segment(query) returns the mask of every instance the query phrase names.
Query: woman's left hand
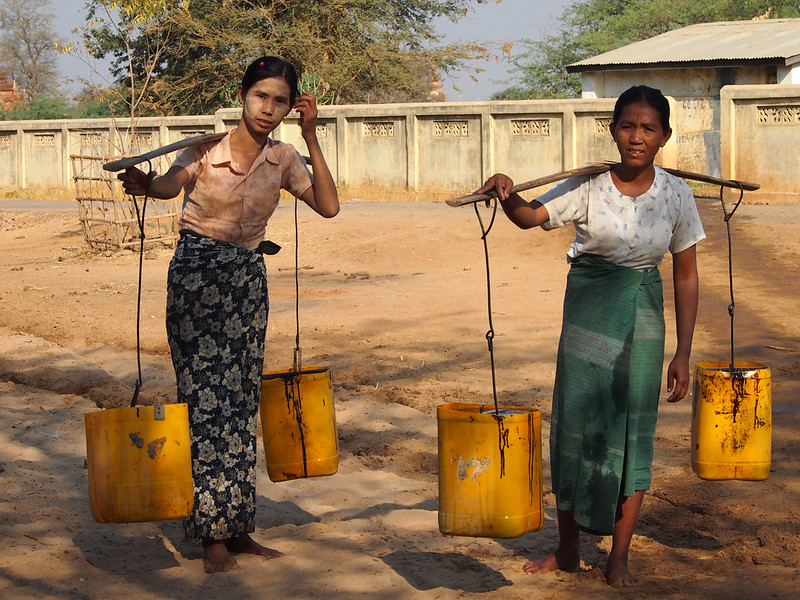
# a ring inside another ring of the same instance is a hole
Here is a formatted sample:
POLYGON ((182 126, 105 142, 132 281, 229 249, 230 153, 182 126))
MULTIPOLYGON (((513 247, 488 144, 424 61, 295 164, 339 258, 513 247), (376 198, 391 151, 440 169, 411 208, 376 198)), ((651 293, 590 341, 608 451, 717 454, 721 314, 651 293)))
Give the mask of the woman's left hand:
POLYGON ((312 135, 316 136, 316 128, 318 112, 315 96, 304 89, 296 100, 293 108, 299 113, 301 117, 300 122, 302 134, 304 138, 308 135, 312 135))

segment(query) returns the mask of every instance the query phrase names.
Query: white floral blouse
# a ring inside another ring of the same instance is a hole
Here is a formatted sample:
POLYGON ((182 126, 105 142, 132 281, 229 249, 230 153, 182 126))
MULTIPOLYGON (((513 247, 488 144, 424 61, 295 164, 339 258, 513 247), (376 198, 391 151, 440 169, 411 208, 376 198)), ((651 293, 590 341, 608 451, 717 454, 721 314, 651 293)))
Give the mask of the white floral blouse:
POLYGON ((575 177, 564 181, 536 199, 546 207, 550 220, 541 226, 548 231, 572 222, 576 231, 576 236, 567 253, 567 259, 571 260, 582 254, 593 254, 615 264, 639 270, 648 270, 659 265, 667 251, 675 254, 687 249, 703 239, 705 235, 692 192, 684 180, 656 167, 654 182, 647 192, 637 197, 629 197, 618 191, 609 172, 589 177, 575 177))

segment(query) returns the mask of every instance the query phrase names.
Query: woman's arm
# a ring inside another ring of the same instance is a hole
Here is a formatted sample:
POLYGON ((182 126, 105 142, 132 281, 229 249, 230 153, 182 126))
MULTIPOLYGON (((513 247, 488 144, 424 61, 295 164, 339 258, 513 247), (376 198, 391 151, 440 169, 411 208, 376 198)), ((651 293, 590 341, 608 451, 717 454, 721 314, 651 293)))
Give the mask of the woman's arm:
POLYGON ((315 97, 307 91, 303 91, 297 100, 294 107, 301 116, 301 131, 308 150, 314 178, 314 184, 302 194, 301 199, 305 202, 315 211, 324 217, 329 218, 336 216, 340 208, 336 186, 324 157, 316 134, 317 114, 318 114, 315 97))
POLYGON ((155 170, 147 174, 135 167, 131 167, 117 177, 122 181, 124 191, 128 194, 136 196, 142 196, 146 194, 151 198, 168 199, 176 197, 184 186, 189 180, 189 174, 183 167, 173 166, 162 176, 157 176, 155 170))
POLYGON ((523 229, 528 229, 542 225, 549 220, 549 215, 546 209, 542 204, 535 200, 528 202, 512 190, 514 183, 508 176, 501 173, 497 173, 488 179, 485 183, 475 194, 484 194, 491 190, 495 190, 501 203, 502 208, 510 220, 519 227, 523 229))
POLYGON ((689 377, 689 362, 698 304, 698 276, 696 258, 696 245, 673 255, 673 274, 677 337, 677 346, 675 354, 668 368, 667 377, 667 390, 670 394, 666 401, 675 402, 680 400, 688 393, 689 377))

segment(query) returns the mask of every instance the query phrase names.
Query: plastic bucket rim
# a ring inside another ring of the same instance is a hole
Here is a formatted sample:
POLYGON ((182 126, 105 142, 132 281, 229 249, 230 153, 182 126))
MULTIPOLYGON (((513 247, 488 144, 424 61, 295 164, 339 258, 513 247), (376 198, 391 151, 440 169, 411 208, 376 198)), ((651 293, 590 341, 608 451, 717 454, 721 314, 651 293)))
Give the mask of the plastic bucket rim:
POLYGON ((262 382, 266 381, 281 380, 286 380, 293 379, 299 376, 308 375, 314 375, 323 374, 330 371, 330 367, 314 366, 310 367, 303 367, 299 370, 293 369, 270 371, 263 372, 261 378, 262 382))
MULTIPOLYGON (((102 418, 101 415, 111 412, 122 414, 135 411, 151 409, 155 412, 155 406, 163 406, 165 410, 175 410, 171 407, 187 407, 187 413, 188 411, 188 403, 184 402, 169 402, 171 403, 148 405, 143 405, 110 407, 101 407, 94 411, 84 413, 84 421, 87 421, 102 418)), ((138 418, 143 416, 137 413, 137 418, 138 418)))
POLYGON ((727 361, 697 361, 695 365, 695 372, 701 372, 716 373, 729 376, 734 374, 747 376, 751 373, 763 372, 770 373, 770 367, 763 363, 751 361, 734 361, 732 368, 731 363, 727 361))
MULTIPOLYGON (((447 414, 462 415, 472 415, 480 417, 490 417, 494 418, 496 415, 494 406, 490 404, 478 403, 465 403, 456 402, 452 403, 448 403, 437 406, 437 418, 447 414)), ((541 415, 540 409, 531 407, 526 407, 513 405, 499 407, 502 417, 509 418, 532 415, 541 415), (507 411, 512 410, 520 412, 502 414, 502 411, 507 411)))

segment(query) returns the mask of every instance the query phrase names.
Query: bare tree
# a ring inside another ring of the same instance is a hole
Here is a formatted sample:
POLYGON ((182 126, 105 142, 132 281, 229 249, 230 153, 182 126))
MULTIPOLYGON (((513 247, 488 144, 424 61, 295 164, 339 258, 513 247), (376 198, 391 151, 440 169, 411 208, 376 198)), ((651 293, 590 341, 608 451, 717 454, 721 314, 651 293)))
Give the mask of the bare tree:
POLYGON ((29 97, 54 91, 58 83, 55 46, 61 40, 55 32, 54 17, 51 0, 0 0, 0 69, 16 81, 19 87, 23 88, 29 97))

